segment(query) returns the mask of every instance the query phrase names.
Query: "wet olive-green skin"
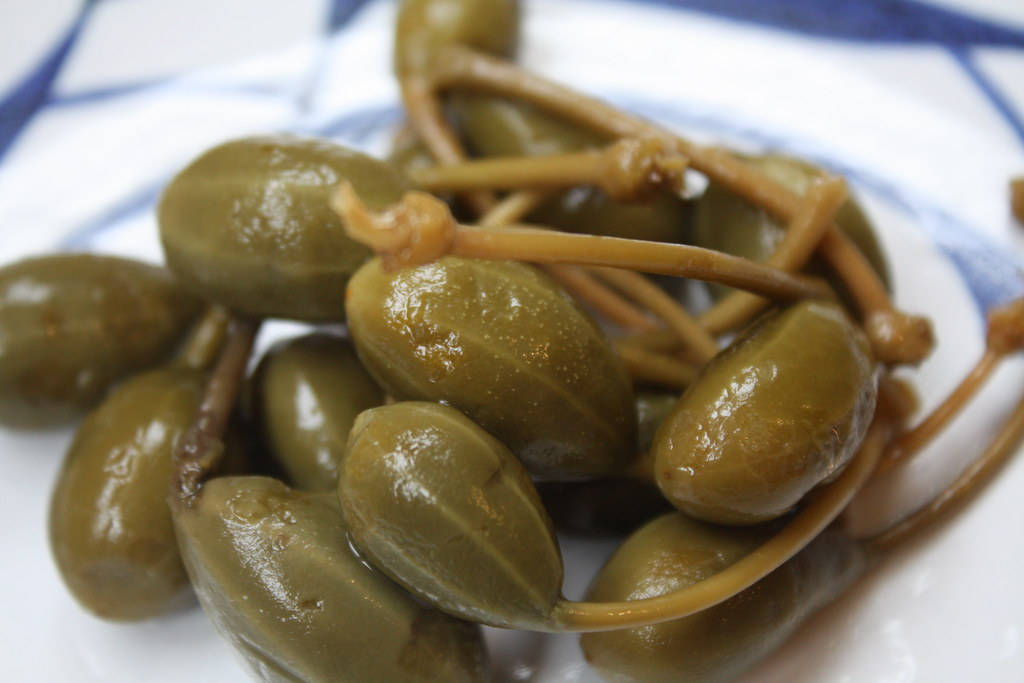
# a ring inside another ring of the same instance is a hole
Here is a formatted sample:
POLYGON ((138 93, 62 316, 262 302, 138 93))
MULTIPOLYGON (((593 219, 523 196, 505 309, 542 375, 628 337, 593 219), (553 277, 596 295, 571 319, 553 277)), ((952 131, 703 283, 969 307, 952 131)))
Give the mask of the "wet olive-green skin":
MULTIPOLYGON (((701 198, 695 202, 692 239, 694 244, 759 261, 765 261, 773 254, 784 237, 786 228, 762 209, 754 206, 715 183, 711 183, 701 198)), ((837 224, 858 247, 887 287, 891 282, 886 258, 870 221, 857 201, 850 197, 837 210, 835 218, 837 224)), ((804 161, 777 155, 743 158, 748 162, 795 193, 804 194, 813 180, 821 174, 820 170, 804 161)), ((721 285, 711 285, 710 290, 717 297, 731 290, 721 285)), ((825 274, 829 272, 824 264, 814 261, 813 271, 825 274)), ((845 292, 840 283, 833 279, 834 286, 841 292, 845 292)))
POLYGON ((561 557, 550 520, 524 467, 505 446, 453 408, 434 403, 406 402, 369 410, 357 418, 341 467, 338 494, 352 538, 372 563, 425 601, 449 613, 490 625, 518 628, 542 627, 560 595, 563 573, 561 557))
POLYGON ((877 391, 877 378, 869 346, 862 332, 854 326, 836 303, 806 301, 767 316, 707 365, 657 432, 653 448, 656 481, 666 497, 681 511, 703 520, 729 524, 749 524, 771 519, 788 511, 809 489, 838 474, 857 450, 873 415, 877 391))
MULTIPOLYGON (((570 153, 607 144, 608 140, 522 102, 477 94, 460 93, 451 95, 448 105, 468 146, 475 155, 486 157, 505 156, 532 156, 570 153)), ((683 242, 687 236, 691 218, 689 205, 678 197, 663 192, 643 204, 613 201, 604 191, 591 186, 580 186, 554 195, 529 214, 528 221, 567 231, 666 242, 683 242)))
POLYGON ((172 351, 202 307, 199 301, 179 288, 168 270, 125 259, 84 254, 65 254, 28 259, 0 268, 0 425, 22 428, 44 427, 70 420, 97 403, 111 384, 128 373, 156 364, 172 351))
POLYGON ((520 9, 518 0, 403 0, 398 11, 394 48, 394 71, 401 77, 424 73, 432 60, 441 48, 457 45, 502 57, 512 57, 516 53, 520 27, 520 9))
POLYGON ((385 272, 378 260, 369 261, 352 279, 347 298, 351 334, 363 363, 389 394, 401 400, 442 401, 460 410, 514 451, 532 473, 553 478, 580 478, 614 472, 633 457, 636 427, 631 380, 604 335, 567 295, 536 269, 522 264, 448 257, 431 264, 391 273, 385 272))
POLYGON ((569 153, 585 149, 599 147, 608 143, 610 139, 541 110, 527 102, 484 94, 454 92, 448 98, 446 104, 473 154, 481 157, 544 156, 569 153))
POLYGON ((179 556, 167 500, 171 480, 173 446, 193 420, 201 398, 203 382, 200 372, 168 367, 138 375, 117 388, 81 425, 65 458, 51 500, 49 527, 51 548, 62 577, 76 599, 91 612, 106 619, 135 620, 161 615, 191 601, 191 589, 179 556))
POLYGON ((283 135, 247 138, 222 144, 204 153, 174 178, 163 194, 158 209, 160 236, 168 264, 184 285, 205 298, 251 316, 311 320, 340 320, 344 318, 343 293, 349 277, 370 255, 368 248, 348 238, 337 215, 329 208, 328 196, 342 180, 349 180, 369 207, 380 210, 398 201, 410 186, 397 168, 327 141, 283 135))
MULTIPOLYGON (((727 601, 686 618, 650 626, 619 631, 583 634, 580 641, 585 658, 607 682, 676 683, 680 681, 707 683, 731 681, 785 641, 806 618, 832 600, 861 575, 868 563, 861 546, 837 531, 826 531, 797 555, 761 581, 727 601)), ((594 580, 586 599, 596 601, 632 600, 662 595, 694 584, 717 573, 744 557, 771 536, 772 528, 728 528, 701 523, 675 513, 654 520, 631 536, 616 552, 594 580)))
POLYGON ((341 337, 319 333, 286 341, 272 348, 263 358, 257 371, 259 413, 263 430, 274 457, 295 487, 310 491, 334 491, 337 485, 338 465, 354 420, 361 411, 384 403, 384 393, 361 365, 350 343, 341 337))
POLYGON ((219 632, 237 649, 260 681, 449 681, 466 682, 487 680, 485 651, 479 628, 417 604, 409 595, 379 572, 374 571, 352 551, 335 495, 296 492, 279 481, 263 477, 227 477, 207 482, 192 507, 176 510, 174 519, 184 559, 201 604, 219 632))

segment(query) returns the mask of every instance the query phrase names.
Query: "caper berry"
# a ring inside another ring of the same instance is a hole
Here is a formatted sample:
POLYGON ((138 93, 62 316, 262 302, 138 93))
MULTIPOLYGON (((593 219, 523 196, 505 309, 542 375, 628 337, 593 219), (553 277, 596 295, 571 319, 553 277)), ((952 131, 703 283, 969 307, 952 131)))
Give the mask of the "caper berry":
POLYGON ((193 419, 201 397, 203 381, 201 372, 180 368, 166 368, 143 373, 117 388, 82 424, 64 460, 51 501, 49 528, 51 548, 62 576, 75 598, 88 610, 106 619, 135 620, 160 615, 190 602, 192 592, 179 553, 166 500, 172 476, 172 449, 193 419))
POLYGON ((185 286, 205 298, 251 316, 314 320, 340 320, 344 318, 344 290, 349 277, 371 254, 367 248, 345 236, 339 217, 328 207, 328 194, 343 179, 351 182, 370 207, 383 208, 400 199, 410 185, 395 167, 327 141, 281 135, 247 138, 222 144, 204 153, 174 178, 163 194, 158 209, 160 236, 168 264, 185 286))
POLYGON ((805 301, 766 317, 708 364, 659 429, 653 445, 655 477, 663 493, 679 509, 702 520, 731 524, 748 524, 774 518, 788 511, 811 488, 839 473, 858 448, 873 415, 877 390, 875 367, 866 338, 837 304, 805 301))
POLYGON ((342 462, 338 493, 352 539, 376 566, 430 604, 455 615, 497 626, 528 628, 542 626, 560 595, 563 574, 562 563, 552 526, 526 470, 506 447, 452 407, 431 403, 409 402, 368 410, 357 418, 342 462))
POLYGON ((635 412, 630 380, 607 340, 581 309, 550 280, 524 264, 449 257, 428 265, 387 273, 377 258, 369 262, 353 277, 348 293, 350 330, 360 356, 369 371, 389 393, 399 399, 442 401, 460 410, 508 446, 533 473, 549 477, 578 478, 618 471, 635 453, 635 412))
POLYGON ((294 491, 274 479, 259 477, 227 477, 207 482, 193 506, 177 508, 174 519, 186 565, 202 605, 220 632, 236 648, 257 677, 265 681, 446 681, 471 682, 486 680, 487 658, 479 628, 417 604, 410 596, 359 558, 346 541, 347 530, 334 494, 307 494, 294 491))
POLYGON ((200 309, 200 302, 181 290, 167 270, 127 259, 86 254, 62 254, 27 259, 0 268, 0 423, 14 427, 43 427, 66 421, 95 405, 114 382, 130 372, 155 365, 172 350, 200 309))
POLYGON ((292 483, 301 490, 333 491, 337 487, 338 465, 354 420, 359 412, 384 403, 384 393, 361 365, 348 341, 333 335, 318 333, 286 341, 274 347, 264 356, 256 373, 258 412, 270 450, 292 483))
MULTIPOLYGON (((841 593, 863 572, 867 561, 862 548, 840 532, 826 531, 788 562, 755 585, 720 604, 689 617, 641 628, 582 635, 580 643, 586 660, 608 681, 673 682, 682 680, 708 682, 732 680, 788 638, 808 616, 841 593)), ((648 598, 663 595, 707 579, 752 552, 774 531, 773 527, 730 528, 704 524, 674 512, 654 520, 633 534, 618 550, 599 573, 588 591, 587 600, 612 601, 648 598)))

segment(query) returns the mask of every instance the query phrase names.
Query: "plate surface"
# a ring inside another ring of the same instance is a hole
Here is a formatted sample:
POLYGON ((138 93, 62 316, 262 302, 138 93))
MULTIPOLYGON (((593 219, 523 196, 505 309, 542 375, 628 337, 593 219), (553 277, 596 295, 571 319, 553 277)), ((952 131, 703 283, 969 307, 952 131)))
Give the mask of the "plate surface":
MULTIPOLYGON (((528 66, 705 141, 802 155, 846 176, 876 223, 891 261, 899 305, 933 317, 940 341, 933 357, 911 374, 927 410, 947 392, 981 352, 984 309, 1024 292, 1021 262, 1024 246, 1007 213, 1006 180, 1024 172, 1024 89, 1024 11, 973 19, 916 3, 905 4, 931 32, 900 30, 890 2, 867 2, 840 22, 817 15, 811 2, 790 2, 788 16, 755 2, 637 2, 540 0, 528 3, 522 60, 528 66)), ((54 248, 85 249, 161 259, 151 206, 169 177, 200 150, 223 139, 272 129, 324 135, 380 154, 401 116, 389 70, 392 2, 333 3, 337 28, 325 38, 310 36, 293 47, 226 66, 105 86, 79 63, 63 81, 58 77, 15 135, 0 135, 0 262, 54 248)), ((1012 539, 1024 520, 1024 462, 1016 461, 957 519, 898 552, 836 603, 810 620, 789 643, 744 679, 751 681, 1011 681, 1024 670, 1024 546, 1012 539)), ((44 528, 49 491, 71 431, 41 434, 0 431, 5 476, 0 479, 5 561, 0 567, 0 594, 9 616, 0 625, 0 671, 7 680, 150 681, 244 681, 248 677, 198 609, 142 625, 111 625, 83 614, 63 588, 50 560, 44 528)), ((1024 364, 1016 359, 1006 365, 953 429, 924 454, 920 463, 873 486, 849 512, 850 523, 865 533, 899 517, 941 488, 979 449, 1020 395, 1024 364)), ((575 637, 488 631, 499 681, 598 681, 580 657, 575 637)), ((568 596, 578 598, 613 544, 565 538, 568 596)), ((105 9, 89 21, 129 22, 105 9)), ((86 21, 80 45, 96 42, 86 21)))

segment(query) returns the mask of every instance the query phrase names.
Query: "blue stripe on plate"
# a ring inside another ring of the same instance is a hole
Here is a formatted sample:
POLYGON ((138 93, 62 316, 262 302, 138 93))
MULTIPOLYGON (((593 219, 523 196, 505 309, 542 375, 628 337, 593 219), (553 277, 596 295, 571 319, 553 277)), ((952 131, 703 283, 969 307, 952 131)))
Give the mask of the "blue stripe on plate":
POLYGON ((87 21, 96 0, 86 0, 71 27, 46 56, 26 77, 23 81, 0 100, 0 162, 11 147, 18 135, 44 103, 60 70, 87 21))
POLYGON ((1022 145, 1024 145, 1024 123, 1020 115, 1012 105, 995 86, 975 63, 968 48, 962 47, 951 47, 950 51, 953 57, 972 81, 984 95, 992 106, 996 109, 1016 134, 1022 145))
POLYGON ((360 9, 367 4, 371 0, 331 0, 330 5, 327 23, 327 30, 332 33, 345 26, 360 9))
MULTIPOLYGON (((75 106, 129 95, 172 82, 181 75, 167 76, 130 83, 119 84, 62 95, 45 97, 42 106, 51 107, 75 106)), ((372 0, 331 0, 327 20, 327 29, 332 32, 344 27, 357 13, 363 7, 372 0)), ((280 94, 273 87, 256 84, 237 85, 226 83, 220 86, 210 85, 209 91, 240 92, 274 94, 280 94)))
POLYGON ((731 20, 824 38, 879 43, 936 43, 948 47, 966 73, 1024 144, 1024 120, 1007 99, 972 61, 968 53, 970 47, 987 46, 1024 48, 1024 30, 981 19, 966 13, 938 7, 916 0, 865 0, 834 2, 814 0, 631 0, 637 2, 678 9, 696 11, 731 20))
POLYGON ((915 0, 845 0, 839 1, 799 0, 631 0, 671 8, 692 10, 728 19, 827 38, 860 41, 903 43, 926 42, 962 46, 996 46, 1024 48, 1024 30, 1008 27, 964 13, 938 7, 915 0))

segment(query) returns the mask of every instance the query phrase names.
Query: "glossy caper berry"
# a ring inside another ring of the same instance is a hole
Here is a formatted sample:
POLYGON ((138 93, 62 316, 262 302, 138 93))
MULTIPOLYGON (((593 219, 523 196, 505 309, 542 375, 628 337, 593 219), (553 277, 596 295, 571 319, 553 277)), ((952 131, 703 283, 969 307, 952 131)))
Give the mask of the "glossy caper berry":
MULTIPOLYGON (((863 573, 868 561, 861 546, 837 531, 826 531, 788 562, 751 587, 724 602, 688 617, 641 628, 584 634, 580 640, 585 659, 608 681, 643 681, 647 683, 673 683, 684 680, 705 683, 731 681, 786 640, 807 617, 840 594, 863 573)), ((600 571, 588 591, 587 600, 600 601, 634 600, 663 595, 689 586, 714 575, 750 553, 770 536, 774 527, 731 528, 701 523, 674 512, 650 522, 631 536, 600 571)))
POLYGON ((296 488, 312 491, 332 491, 337 487, 338 465, 354 420, 361 411, 384 403, 384 393, 361 365, 350 343, 339 336, 317 333, 282 342, 268 351, 262 359, 255 375, 257 388, 257 410, 271 453, 296 488))
POLYGON ((281 135, 247 138, 226 143, 205 152, 175 177, 163 194, 158 209, 160 236, 168 264, 184 285, 202 297, 251 316, 312 320, 340 320, 344 318, 344 290, 349 277, 370 255, 368 248, 348 238, 337 215, 329 208, 328 195, 342 180, 350 181, 369 206, 380 210, 399 200, 409 186, 396 167, 327 141, 281 135))
POLYGON ((771 519, 785 513, 810 489, 838 474, 857 450, 872 418, 877 394, 877 375, 867 339, 836 303, 806 301, 767 316, 715 358, 704 369, 659 428, 653 446, 655 479, 664 494, 678 509, 699 519, 728 524, 749 524, 771 519))
POLYGON ((490 625, 524 628, 542 626, 560 595, 563 574, 562 561, 551 523, 524 467, 504 445, 453 408, 434 403, 406 402, 369 410, 357 418, 341 466, 338 493, 351 537, 372 563, 425 601, 449 613, 490 625))
POLYGON ((538 271, 524 264, 448 257, 432 264, 388 273, 377 259, 366 264, 353 278, 348 291, 350 330, 361 359, 380 384, 397 399, 442 401, 460 410, 516 453, 531 472, 548 477, 586 477, 617 471, 635 455, 635 413, 631 381, 603 333, 561 289, 538 271))
POLYGON ((170 273, 164 269, 126 259, 85 254, 59 254, 28 259, 0 268, 0 423, 14 427, 43 427, 70 420, 96 404, 114 382, 131 372, 155 365, 172 351, 202 307, 199 301, 179 288, 170 273))
POLYGON ((60 573, 72 594, 86 609, 100 617, 117 620, 134 620, 157 616, 191 602, 192 593, 179 554, 169 510, 166 501, 173 471, 172 452, 175 444, 192 422, 201 398, 203 379, 198 371, 168 367, 144 373, 122 384, 82 423, 63 462, 51 500, 49 526, 50 544, 60 573))
MULTIPOLYGON (((606 144, 611 141, 522 102, 480 94, 456 93, 449 98, 448 105, 470 150, 478 156, 535 156, 569 153, 606 144)), ((691 217, 690 204, 669 193, 660 193, 642 204, 612 200, 604 191, 592 186, 579 186, 569 190, 555 193, 528 215, 528 221, 566 231, 666 242, 681 242, 687 239, 691 217)))
POLYGON ((440 49, 452 45, 464 46, 498 56, 511 57, 515 53, 519 37, 519 0, 403 0, 398 11, 394 44, 394 68, 399 77, 424 73, 440 49))
POLYGON ((265 681, 452 681, 466 683, 487 680, 487 658, 479 628, 418 604, 407 593, 356 556, 347 540, 347 530, 334 495, 296 492, 277 480, 261 477, 228 477, 207 482, 193 505, 176 508, 174 517, 184 559, 202 606, 223 636, 235 647, 257 677, 265 681))

